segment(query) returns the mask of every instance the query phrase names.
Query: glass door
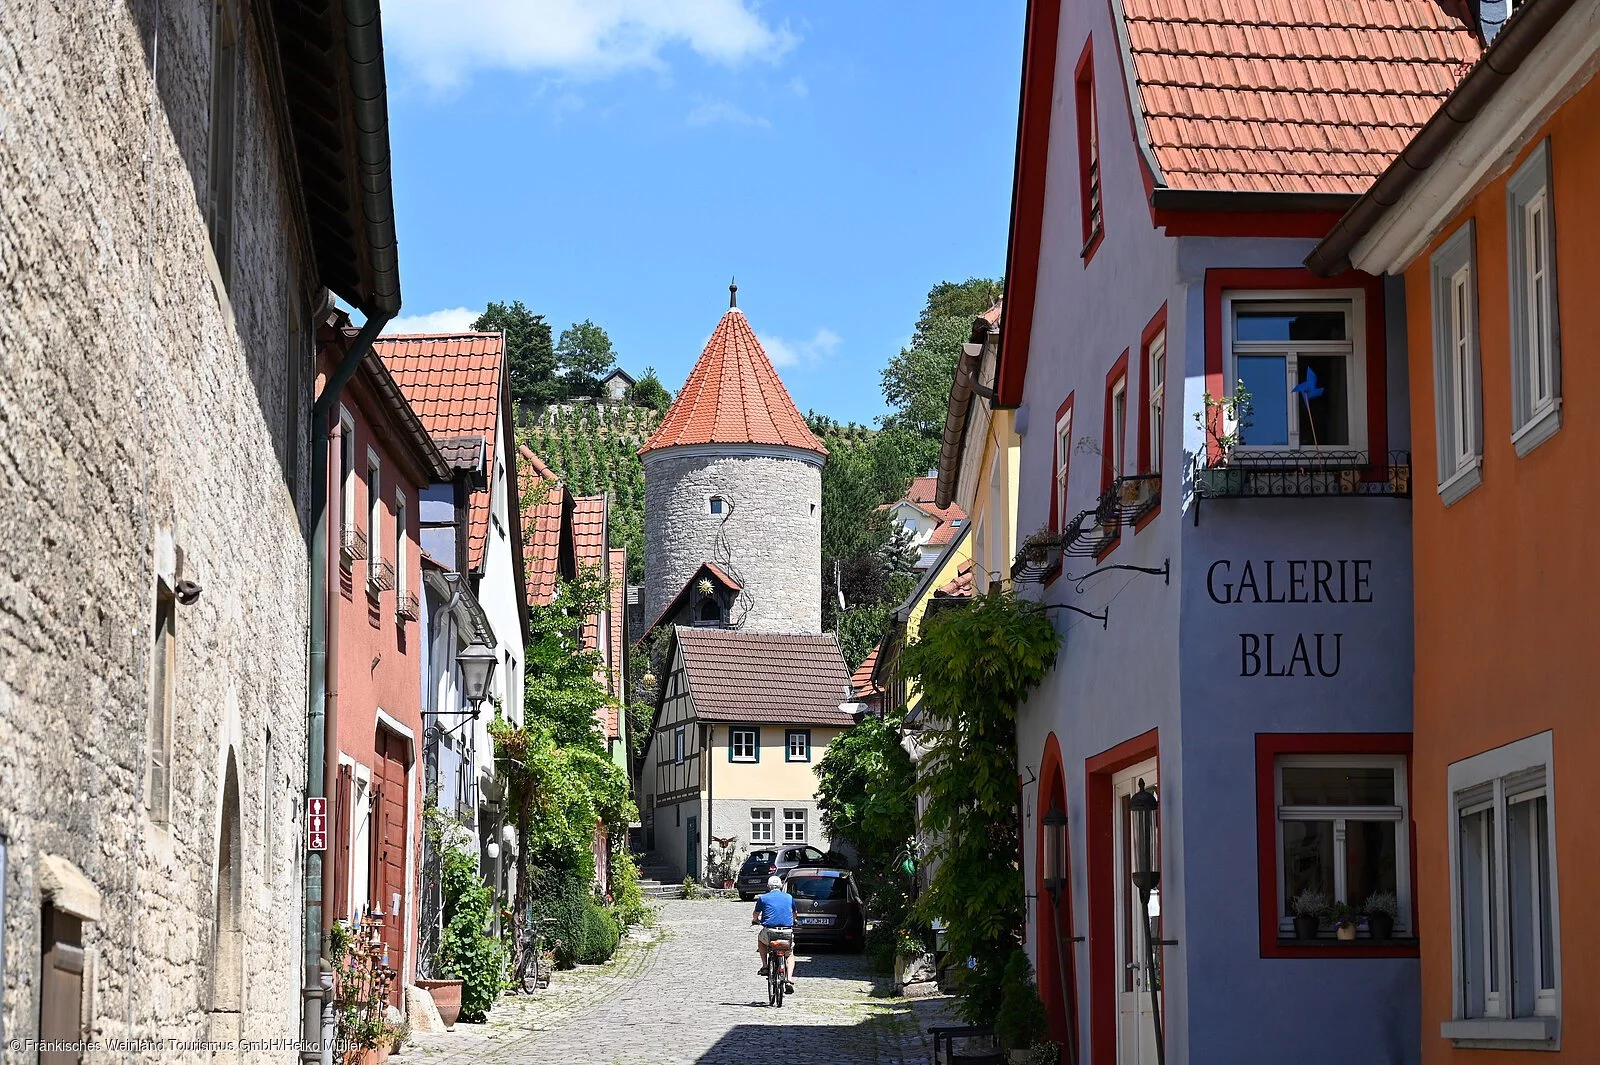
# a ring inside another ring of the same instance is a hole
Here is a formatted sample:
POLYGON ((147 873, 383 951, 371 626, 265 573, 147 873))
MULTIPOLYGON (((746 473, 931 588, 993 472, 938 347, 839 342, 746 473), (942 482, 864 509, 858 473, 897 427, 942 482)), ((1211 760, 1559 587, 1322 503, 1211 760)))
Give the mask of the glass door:
POLYGON ((1133 881, 1134 863, 1130 842, 1133 838, 1130 802, 1141 780, 1153 791, 1157 791, 1156 764, 1153 759, 1117 774, 1113 779, 1114 811, 1114 896, 1116 903, 1116 929, 1118 996, 1118 1030, 1117 1065, 1155 1065, 1157 1060, 1152 990, 1159 994, 1161 983, 1159 947, 1152 967, 1149 942, 1160 939, 1160 885, 1150 892, 1148 925, 1140 894, 1133 881))

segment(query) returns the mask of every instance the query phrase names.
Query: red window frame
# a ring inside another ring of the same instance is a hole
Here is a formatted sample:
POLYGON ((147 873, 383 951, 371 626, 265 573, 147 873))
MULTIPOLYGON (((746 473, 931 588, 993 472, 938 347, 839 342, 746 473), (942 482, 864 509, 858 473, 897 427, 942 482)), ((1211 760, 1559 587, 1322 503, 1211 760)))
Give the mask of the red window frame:
MULTIPOLYGON (((1124 391, 1124 404, 1130 399, 1131 391, 1128 381, 1130 351, 1125 349, 1105 376, 1104 415, 1100 488, 1101 494, 1110 489, 1117 474, 1113 464, 1116 453, 1113 437, 1113 394, 1118 382, 1122 384, 1124 391)), ((1127 413, 1125 408, 1122 447, 1125 467, 1127 455, 1126 451, 1127 413)))
MULTIPOLYGON (((1063 460, 1060 454, 1059 438, 1059 429, 1062 418, 1074 412, 1075 391, 1070 392, 1057 409, 1052 425, 1051 447, 1052 451, 1049 519, 1051 532, 1059 532, 1065 519, 1065 510, 1066 500, 1058 497, 1058 487, 1062 470, 1063 460)), ((1065 461, 1069 471, 1071 452, 1069 447, 1065 461)))
POLYGON ((1090 34, 1078 61, 1074 81, 1083 244, 1081 256, 1086 267, 1104 238, 1104 185, 1098 134, 1097 104, 1094 80, 1093 39, 1090 34))
POLYGON ((1279 756, 1301 754, 1366 755, 1402 755, 1406 758, 1407 810, 1411 817, 1409 859, 1412 889, 1410 928, 1417 929, 1417 841, 1412 764, 1412 733, 1256 733, 1256 763, 1260 958, 1414 958, 1420 956, 1417 943, 1370 943, 1301 945, 1280 940, 1276 789, 1276 761, 1279 756))

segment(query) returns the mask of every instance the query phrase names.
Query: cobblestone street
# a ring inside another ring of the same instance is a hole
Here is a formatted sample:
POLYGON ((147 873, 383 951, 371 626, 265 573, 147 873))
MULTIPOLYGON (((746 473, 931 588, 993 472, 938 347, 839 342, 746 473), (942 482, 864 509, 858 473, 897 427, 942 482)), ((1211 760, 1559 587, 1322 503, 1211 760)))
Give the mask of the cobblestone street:
POLYGON ((940 1015, 941 1003, 884 997, 890 981, 870 975, 864 954, 800 954, 796 971, 796 992, 781 1009, 767 1007, 764 980, 758 976, 749 904, 723 900, 664 902, 654 941, 626 942, 611 964, 558 973, 550 988, 532 999, 507 995, 495 1009, 487 1025, 458 1024, 450 1033, 419 1035, 397 1060, 409 1065, 513 1065, 749 1065, 909 1065, 928 1062, 932 1055, 923 1029, 940 1015))

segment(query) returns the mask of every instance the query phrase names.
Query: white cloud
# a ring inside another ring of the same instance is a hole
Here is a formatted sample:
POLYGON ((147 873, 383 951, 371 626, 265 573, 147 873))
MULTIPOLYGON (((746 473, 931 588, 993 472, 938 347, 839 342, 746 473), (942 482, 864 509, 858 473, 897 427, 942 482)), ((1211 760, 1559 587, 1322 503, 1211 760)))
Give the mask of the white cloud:
POLYGON ((842 338, 830 329, 820 326, 809 340, 788 341, 776 336, 765 336, 761 338, 761 343, 774 365, 779 367, 792 366, 812 367, 831 356, 842 342, 842 338))
POLYGON ((809 87, 806 81, 798 75, 789 80, 787 87, 792 94, 798 97, 803 98, 809 95, 809 87))
POLYGON ((798 42, 786 24, 773 24, 759 15, 757 0, 386 0, 383 16, 386 44, 389 50, 436 88, 457 84, 475 71, 497 69, 597 77, 632 68, 664 69, 661 53, 668 46, 684 45, 706 60, 732 65, 751 60, 774 61, 798 42))
POLYGON ((685 120, 689 126, 704 126, 724 124, 760 128, 771 128, 771 122, 764 117, 751 114, 731 103, 724 101, 701 101, 689 112, 685 120))
POLYGON ((457 307, 414 315, 401 316, 388 323, 384 330, 384 334, 419 333, 439 333, 467 331, 482 312, 464 307, 457 307))

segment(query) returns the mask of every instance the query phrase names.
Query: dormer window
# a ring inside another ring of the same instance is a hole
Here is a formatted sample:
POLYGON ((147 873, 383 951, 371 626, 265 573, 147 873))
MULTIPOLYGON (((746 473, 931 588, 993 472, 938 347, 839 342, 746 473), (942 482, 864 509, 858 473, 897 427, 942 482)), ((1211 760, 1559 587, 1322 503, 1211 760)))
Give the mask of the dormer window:
POLYGON ((708 597, 701 600, 696 612, 696 625, 704 627, 720 627, 723 623, 723 617, 720 603, 713 597, 708 597))
POLYGON ((712 496, 709 500, 709 513, 713 516, 722 516, 725 512, 726 506, 726 502, 724 498, 720 496, 712 496))

